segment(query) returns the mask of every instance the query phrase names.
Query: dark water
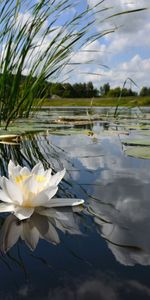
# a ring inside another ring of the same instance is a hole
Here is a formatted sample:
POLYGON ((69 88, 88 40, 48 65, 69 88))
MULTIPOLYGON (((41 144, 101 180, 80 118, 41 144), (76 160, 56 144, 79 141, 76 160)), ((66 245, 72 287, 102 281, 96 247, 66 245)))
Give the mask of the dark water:
MULTIPOLYGON (((67 221, 62 221, 60 226, 56 226, 55 240, 57 234, 61 242, 53 244, 45 240, 44 227, 47 221, 46 216, 41 220, 39 216, 34 216, 34 220, 31 220, 41 232, 41 237, 35 250, 31 251, 24 241, 20 238, 12 248, 5 254, 1 252, 0 263, 0 299, 23 299, 86 300, 97 299, 107 300, 136 299, 150 299, 150 241, 149 237, 150 227, 150 160, 126 155, 122 141, 125 138, 143 137, 146 131, 146 140, 150 141, 150 136, 148 135, 150 118, 148 109, 143 112, 133 111, 130 117, 122 115, 121 119, 115 121, 104 111, 97 109, 91 113, 107 115, 103 121, 93 121, 85 125, 60 125, 56 132, 47 131, 40 133, 27 135, 18 145, 0 144, 0 164, 1 175, 7 175, 7 166, 10 159, 23 166, 33 167, 38 160, 42 161, 45 168, 51 167, 55 172, 65 167, 67 171, 65 176, 59 185, 57 197, 70 198, 81 198, 85 200, 85 206, 75 211, 68 208, 58 209, 59 213, 65 216, 67 221), (146 127, 141 129, 138 125, 146 122, 146 127)), ((87 116, 87 109, 53 110, 49 111, 45 109, 42 114, 37 116, 38 121, 48 124, 58 116, 87 116)), ((9 238, 15 239, 17 234, 15 230, 11 232, 9 238)), ((1 215, 1 229, 6 215, 1 215)), ((54 224, 53 217, 51 223, 54 224)), ((24 222, 21 226, 26 226, 24 222)))

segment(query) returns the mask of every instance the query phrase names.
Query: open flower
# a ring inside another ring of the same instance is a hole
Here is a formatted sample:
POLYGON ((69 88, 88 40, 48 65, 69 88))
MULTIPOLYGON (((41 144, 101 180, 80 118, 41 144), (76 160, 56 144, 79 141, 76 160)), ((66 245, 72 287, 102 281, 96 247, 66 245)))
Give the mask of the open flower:
POLYGON ((29 218, 37 208, 41 207, 50 208, 54 207, 71 206, 82 204, 84 201, 80 199, 76 199, 68 198, 65 199, 61 198, 52 198, 56 193, 58 189, 58 185, 61 180, 65 174, 65 168, 61 171, 56 173, 55 175, 51 175, 51 168, 45 171, 43 166, 41 162, 37 163, 31 171, 26 167, 22 167, 19 165, 16 166, 11 160, 8 165, 8 170, 9 180, 5 177, 0 177, 0 184, 2 189, 0 191, 0 199, 5 203, 0 203, 0 212, 13 212, 16 217, 21 220, 29 218))

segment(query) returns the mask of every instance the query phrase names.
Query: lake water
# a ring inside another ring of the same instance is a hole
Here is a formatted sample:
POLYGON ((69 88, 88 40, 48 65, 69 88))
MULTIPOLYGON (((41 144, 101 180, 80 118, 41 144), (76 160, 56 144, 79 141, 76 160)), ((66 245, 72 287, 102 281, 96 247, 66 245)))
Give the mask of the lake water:
MULTIPOLYGON (((6 254, 1 251, 0 262, 0 299, 41 299, 64 300, 122 300, 139 299, 145 300, 150 299, 150 241, 149 237, 150 227, 150 108, 136 109, 120 109, 116 120, 113 116, 115 110, 106 108, 43 108, 43 110, 25 124, 29 133, 23 136, 20 142, 14 143, 0 143, 0 167, 1 175, 7 176, 7 168, 10 158, 16 163, 32 168, 40 159, 44 165, 45 169, 51 167, 54 172, 66 168, 66 175, 59 185, 57 197, 68 198, 80 198, 85 200, 85 205, 74 210, 67 208, 60 208, 57 213, 63 217, 57 220, 53 217, 34 215, 30 221, 17 224, 16 228, 12 230, 13 222, 13 216, 0 214, 1 233, 7 218, 10 222, 7 229, 6 244, 10 238, 13 245, 6 254), (34 251, 33 246, 32 235, 25 238, 26 242, 17 238, 17 229, 31 223, 31 228, 36 227, 41 237, 34 251), (47 234, 47 223, 52 231, 47 234)), ((23 131, 25 121, 19 120, 17 126, 19 132, 23 131)), ((2 241, 0 232, 0 242, 2 250, 2 241)))

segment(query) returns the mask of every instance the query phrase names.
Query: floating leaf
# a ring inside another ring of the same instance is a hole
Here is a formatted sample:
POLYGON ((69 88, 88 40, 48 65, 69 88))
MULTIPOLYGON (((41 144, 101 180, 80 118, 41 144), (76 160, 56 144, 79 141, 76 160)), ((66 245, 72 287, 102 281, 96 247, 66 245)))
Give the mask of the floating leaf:
POLYGON ((140 138, 136 138, 136 139, 135 138, 131 139, 121 140, 122 144, 129 146, 150 146, 150 138, 149 140, 140 138))
POLYGON ((150 138, 150 130, 140 130, 136 132, 136 134, 144 136, 142 135, 146 136, 149 136, 150 138))
POLYGON ((0 135, 0 143, 3 144, 1 143, 5 144, 18 145, 21 140, 21 136, 19 135, 11 134, 9 134, 5 135, 7 134, 4 134, 0 135))
POLYGON ((138 146, 140 147, 129 147, 125 150, 125 154, 129 156, 131 156, 137 158, 150 159, 150 147, 142 147, 138 146))

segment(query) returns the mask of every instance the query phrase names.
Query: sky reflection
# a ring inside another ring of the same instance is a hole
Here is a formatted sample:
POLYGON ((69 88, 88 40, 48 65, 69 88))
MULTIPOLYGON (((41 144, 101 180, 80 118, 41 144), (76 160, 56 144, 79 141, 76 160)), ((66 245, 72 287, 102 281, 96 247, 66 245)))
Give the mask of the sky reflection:
MULTIPOLYGON (((134 298, 140 300, 148 300, 150 296, 149 280, 150 260, 150 244, 149 240, 150 222, 150 204, 149 200, 150 190, 149 184, 150 180, 150 160, 131 158, 124 153, 118 132, 112 135, 112 128, 108 128, 108 134, 105 135, 104 128, 98 123, 86 127, 86 133, 80 132, 74 134, 68 133, 62 125, 62 134, 57 130, 56 134, 47 131, 43 134, 30 134, 17 145, 0 144, 0 174, 7 176, 7 169, 9 160, 31 168, 40 160, 46 169, 51 167, 53 174, 65 167, 67 171, 61 183, 57 194, 57 198, 81 198, 85 200, 85 205, 82 211, 67 208, 50 210, 46 212, 34 213, 30 219, 24 222, 20 222, 12 215, 0 219, 0 247, 3 252, 7 251, 6 255, 1 252, 0 265, 1 269, 0 276, 0 299, 25 299, 82 300, 87 299, 100 300, 130 300, 134 298), (87 133, 93 130, 96 137, 87 133)), ((119 130, 125 129, 128 122, 125 118, 124 125, 119 130)), ((50 112, 46 109, 47 116, 46 123, 50 118, 50 112)), ((69 115, 73 113, 70 108, 69 115)), ((136 129, 131 135, 135 135, 136 129)))
POLYGON ((150 188, 149 182, 143 179, 140 180, 136 178, 127 177, 113 178, 111 183, 107 184, 100 191, 98 187, 95 188, 95 195, 99 196, 101 200, 90 201, 89 206, 90 213, 93 213, 95 223, 97 224, 98 231, 107 242, 109 248, 114 255, 117 261, 124 265, 128 265, 132 266, 136 264, 146 265, 150 265, 150 243, 149 239, 150 221, 150 204, 149 200, 150 188))

